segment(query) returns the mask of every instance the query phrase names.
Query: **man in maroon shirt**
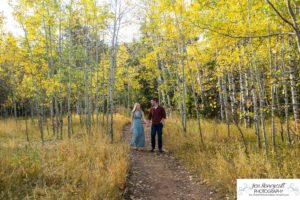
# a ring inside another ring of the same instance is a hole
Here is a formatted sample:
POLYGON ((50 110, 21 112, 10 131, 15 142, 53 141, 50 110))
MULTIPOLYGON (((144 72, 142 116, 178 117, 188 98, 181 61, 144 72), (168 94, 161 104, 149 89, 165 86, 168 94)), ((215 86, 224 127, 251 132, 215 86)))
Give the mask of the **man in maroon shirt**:
POLYGON ((158 136, 158 144, 159 152, 163 152, 162 149, 162 132, 164 121, 166 118, 166 114, 165 110, 161 105, 160 107, 159 102, 157 98, 153 98, 151 101, 152 108, 150 110, 148 119, 152 121, 151 132, 151 142, 152 148, 151 152, 154 152, 155 146, 155 141, 156 133, 158 136))

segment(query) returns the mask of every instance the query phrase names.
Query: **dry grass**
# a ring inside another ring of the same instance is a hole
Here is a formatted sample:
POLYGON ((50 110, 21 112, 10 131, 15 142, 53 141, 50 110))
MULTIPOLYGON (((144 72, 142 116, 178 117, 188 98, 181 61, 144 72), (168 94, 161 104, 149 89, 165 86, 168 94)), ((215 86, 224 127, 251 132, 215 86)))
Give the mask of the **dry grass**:
POLYGON ((30 144, 25 141, 25 125, 24 121, 19 121, 17 126, 14 120, 0 121, 0 136, 1 140, 0 149, 0 199, 120 199, 123 191, 128 170, 128 145, 124 144, 121 139, 122 129, 123 125, 128 122, 128 119, 120 115, 115 115, 115 135, 116 142, 111 144, 101 128, 97 130, 93 127, 93 135, 88 137, 80 127, 78 118, 74 118, 74 136, 70 140, 65 136, 65 140, 55 140, 53 135, 45 132, 46 141, 44 146, 39 141, 39 134, 36 125, 29 124, 29 130, 30 144))
MULTIPOLYGON (((275 151, 270 147, 267 154, 265 149, 261 150, 257 148, 256 140, 256 136, 253 129, 248 129, 242 128, 248 143, 249 154, 247 156, 238 131, 235 127, 231 126, 231 137, 228 139, 227 128, 226 124, 219 124, 212 121, 206 121, 201 125, 204 133, 205 147, 201 145, 196 122, 192 120, 188 122, 188 131, 185 137, 181 129, 178 125, 181 122, 177 119, 169 119, 166 124, 165 136, 165 140, 168 149, 185 162, 189 167, 194 172, 210 185, 215 187, 227 198, 232 199, 236 199, 236 178, 300 178, 300 160, 298 159, 300 155, 299 142, 290 146, 285 143, 280 142, 280 136, 277 137, 278 145, 275 151)), ((271 144, 270 128, 268 126, 268 140, 271 144)))

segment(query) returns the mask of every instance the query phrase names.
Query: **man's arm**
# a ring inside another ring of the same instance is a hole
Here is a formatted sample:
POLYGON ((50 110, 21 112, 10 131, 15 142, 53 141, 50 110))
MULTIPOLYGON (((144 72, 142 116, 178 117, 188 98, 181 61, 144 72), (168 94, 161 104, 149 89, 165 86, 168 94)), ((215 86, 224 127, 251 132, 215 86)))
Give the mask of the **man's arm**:
POLYGON ((162 108, 162 118, 165 119, 166 119, 166 113, 164 108, 162 108))
POLYGON ((151 108, 149 112, 148 118, 149 122, 152 118, 152 112, 151 108))
POLYGON ((152 114, 151 110, 150 108, 147 122, 147 126, 149 126, 150 122, 151 124, 152 114))

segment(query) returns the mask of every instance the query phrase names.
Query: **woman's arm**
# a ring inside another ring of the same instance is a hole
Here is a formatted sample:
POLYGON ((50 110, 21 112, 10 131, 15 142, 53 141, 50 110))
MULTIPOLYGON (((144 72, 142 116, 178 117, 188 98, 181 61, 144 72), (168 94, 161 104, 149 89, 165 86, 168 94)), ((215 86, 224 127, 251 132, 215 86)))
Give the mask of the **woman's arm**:
POLYGON ((145 119, 144 112, 142 112, 142 120, 145 124, 146 122, 146 125, 148 125, 148 121, 145 119))
POLYGON ((146 122, 144 114, 144 112, 142 112, 142 121, 145 122, 146 122))

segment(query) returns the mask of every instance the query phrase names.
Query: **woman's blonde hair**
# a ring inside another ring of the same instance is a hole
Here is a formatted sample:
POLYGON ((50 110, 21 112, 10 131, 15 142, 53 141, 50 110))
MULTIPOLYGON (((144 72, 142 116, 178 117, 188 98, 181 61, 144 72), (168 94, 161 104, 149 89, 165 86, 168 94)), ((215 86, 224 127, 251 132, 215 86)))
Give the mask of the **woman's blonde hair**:
POLYGON ((141 105, 139 103, 135 103, 133 108, 132 112, 133 114, 136 110, 138 105, 139 106, 141 105))

